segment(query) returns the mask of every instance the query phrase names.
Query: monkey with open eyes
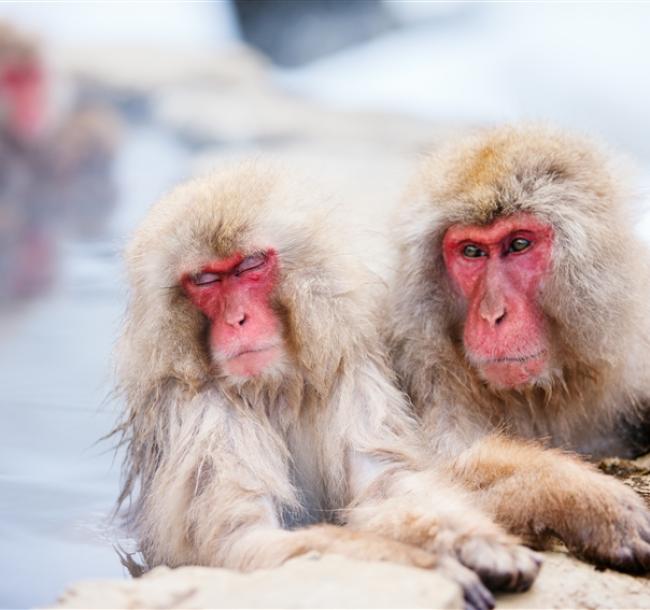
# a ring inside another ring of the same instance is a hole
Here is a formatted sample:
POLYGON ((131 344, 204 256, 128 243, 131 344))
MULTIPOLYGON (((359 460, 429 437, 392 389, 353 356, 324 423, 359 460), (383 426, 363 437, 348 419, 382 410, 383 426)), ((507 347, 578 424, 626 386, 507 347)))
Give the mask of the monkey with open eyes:
POLYGON ((395 388, 380 336, 367 278, 357 262, 346 256, 325 215, 298 204, 313 199, 283 175, 259 163, 232 167, 182 185, 153 207, 126 251, 131 297, 118 355, 118 374, 127 409, 120 428, 126 445, 125 484, 120 501, 128 500, 127 517, 148 566, 198 564, 247 570, 274 566, 311 550, 340 553, 357 558, 394 561, 420 567, 438 567, 462 585, 469 608, 490 608, 492 597, 479 578, 492 589, 522 590, 531 585, 539 569, 539 555, 518 544, 486 515, 472 507, 460 486, 429 466, 405 397, 395 388))
POLYGON ((399 250, 398 272, 392 285, 388 334, 395 368, 425 430, 432 455, 451 460, 454 473, 462 478, 504 526, 541 546, 549 534, 557 535, 574 551, 598 563, 636 572, 650 569, 650 513, 635 493, 566 451, 592 458, 613 455, 628 457, 650 448, 650 320, 647 303, 650 292, 650 255, 634 235, 628 207, 630 197, 613 162, 591 141, 537 125, 491 129, 449 144, 425 161, 401 209, 401 221, 396 233, 399 250))

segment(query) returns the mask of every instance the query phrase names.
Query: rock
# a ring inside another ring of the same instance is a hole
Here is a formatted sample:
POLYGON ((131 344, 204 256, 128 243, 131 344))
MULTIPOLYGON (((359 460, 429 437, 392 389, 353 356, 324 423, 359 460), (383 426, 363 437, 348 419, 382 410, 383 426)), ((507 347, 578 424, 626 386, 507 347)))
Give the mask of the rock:
POLYGON ((553 552, 544 554, 544 564, 537 580, 528 592, 521 594, 502 594, 497 597, 497 608, 509 609, 540 608, 549 609, 572 608, 650 608, 650 580, 646 577, 632 576, 608 570, 600 571, 593 566, 573 558, 564 553, 553 552))
POLYGON ((224 569, 197 567, 186 567, 174 569, 159 567, 140 578, 126 581, 92 581, 71 585, 59 600, 56 608, 216 608, 417 608, 462 608, 462 595, 459 586, 435 572, 388 563, 357 561, 334 555, 321 556, 315 553, 289 561, 278 569, 258 571, 246 574, 224 569))
POLYGON ((650 505, 650 454, 649 454, 635 460, 628 460, 617 458, 609 458, 601 461, 598 465, 599 469, 608 474, 615 476, 631 487, 642 496, 648 505, 650 505))
MULTIPOLYGON (((158 567, 139 579, 120 581, 89 581, 71 585, 58 601, 57 608, 209 608, 462 608, 462 596, 458 586, 436 572, 387 563, 356 561, 341 556, 312 554, 289 561, 279 568, 246 574, 218 568, 188 567, 173 569, 158 567)), ((530 591, 520 594, 501 594, 497 596, 497 608, 507 609, 522 608, 650 608, 650 580, 646 577, 637 577, 608 570, 603 571, 561 552, 547 552, 541 573, 530 591)))

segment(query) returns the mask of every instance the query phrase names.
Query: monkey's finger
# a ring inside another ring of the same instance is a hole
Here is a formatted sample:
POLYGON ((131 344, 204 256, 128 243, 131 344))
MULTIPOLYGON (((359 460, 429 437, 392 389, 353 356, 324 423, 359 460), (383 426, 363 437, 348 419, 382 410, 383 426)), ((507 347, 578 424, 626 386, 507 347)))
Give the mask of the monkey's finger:
POLYGON ((476 582, 473 586, 463 589, 465 605, 465 610, 491 610, 495 605, 495 601, 490 591, 480 583, 480 579, 477 578, 476 582))
POLYGON ((635 557, 639 572, 644 573, 650 571, 650 543, 643 540, 639 540, 635 546, 635 557))
POLYGON ((487 587, 482 583, 480 578, 475 574, 470 572, 471 578, 464 578, 461 584, 463 591, 465 606, 465 610, 491 610, 495 605, 494 597, 487 587))
POLYGON ((525 547, 512 544, 501 544, 479 538, 475 538, 465 543, 459 551, 459 558, 463 564, 475 571, 487 587, 492 590, 503 591, 520 591, 527 590, 533 583, 539 571, 542 561, 541 555, 525 547))
POLYGON ((543 556, 539 553, 526 549, 527 553, 525 557, 518 562, 526 566, 524 569, 520 569, 517 581, 514 587, 510 590, 514 592, 522 592, 527 590, 531 587, 537 576, 543 562, 543 556))
POLYGON ((462 588, 465 604, 464 606, 465 610, 490 610, 494 607, 495 603, 493 596, 475 572, 467 568, 456 560, 450 557, 444 557, 440 559, 438 568, 442 573, 459 584, 462 588))

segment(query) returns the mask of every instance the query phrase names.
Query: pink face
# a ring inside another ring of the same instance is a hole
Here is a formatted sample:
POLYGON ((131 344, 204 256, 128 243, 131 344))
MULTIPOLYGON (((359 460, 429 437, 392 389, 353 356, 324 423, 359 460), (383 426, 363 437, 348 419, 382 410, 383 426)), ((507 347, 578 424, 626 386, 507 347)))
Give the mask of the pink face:
POLYGON ((550 267, 553 239, 553 229, 533 216, 524 213, 498 219, 487 226, 455 225, 448 229, 443 239, 443 257, 450 277, 467 304, 467 315, 464 328, 464 346, 469 359, 489 383, 500 388, 512 388, 532 383, 547 372, 549 364, 549 350, 548 335, 544 317, 538 305, 539 291, 550 267))
POLYGON ((25 62, 6 66, 0 72, 0 94, 7 104, 8 126, 19 138, 29 139, 38 135, 42 129, 45 115, 45 80, 42 68, 37 62, 25 62))
POLYGON ((199 273, 185 275, 180 282, 190 299, 210 320, 210 342, 213 356, 228 376, 249 377, 254 376, 269 368, 283 355, 283 344, 280 321, 270 305, 270 296, 277 278, 277 256, 273 249, 248 256, 236 254, 226 259, 216 260, 203 267, 199 273))

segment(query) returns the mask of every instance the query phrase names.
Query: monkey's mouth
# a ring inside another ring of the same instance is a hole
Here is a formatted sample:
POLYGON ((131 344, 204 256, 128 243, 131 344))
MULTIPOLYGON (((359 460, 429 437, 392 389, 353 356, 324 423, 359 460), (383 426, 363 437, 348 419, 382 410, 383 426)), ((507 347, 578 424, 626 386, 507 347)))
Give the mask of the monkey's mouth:
POLYGON ((280 347, 276 344, 271 344, 263 346, 254 348, 245 348, 233 354, 229 354, 226 358, 226 361, 230 361, 250 354, 256 354, 270 351, 280 347))
POLYGON ((540 350, 537 352, 529 355, 507 356, 492 358, 485 358, 480 362, 480 366, 486 366, 498 364, 519 364, 524 363, 544 357, 546 354, 546 350, 540 350))
POLYGON ((245 347, 227 355, 222 362, 222 367, 226 375, 240 378, 253 377, 263 372, 280 360, 282 356, 281 345, 274 343, 252 347, 245 347))
POLYGON ((535 383, 545 372, 547 368, 547 351, 543 349, 532 354, 512 356, 505 356, 483 359, 478 368, 482 377, 492 385, 498 388, 515 388, 535 383))

